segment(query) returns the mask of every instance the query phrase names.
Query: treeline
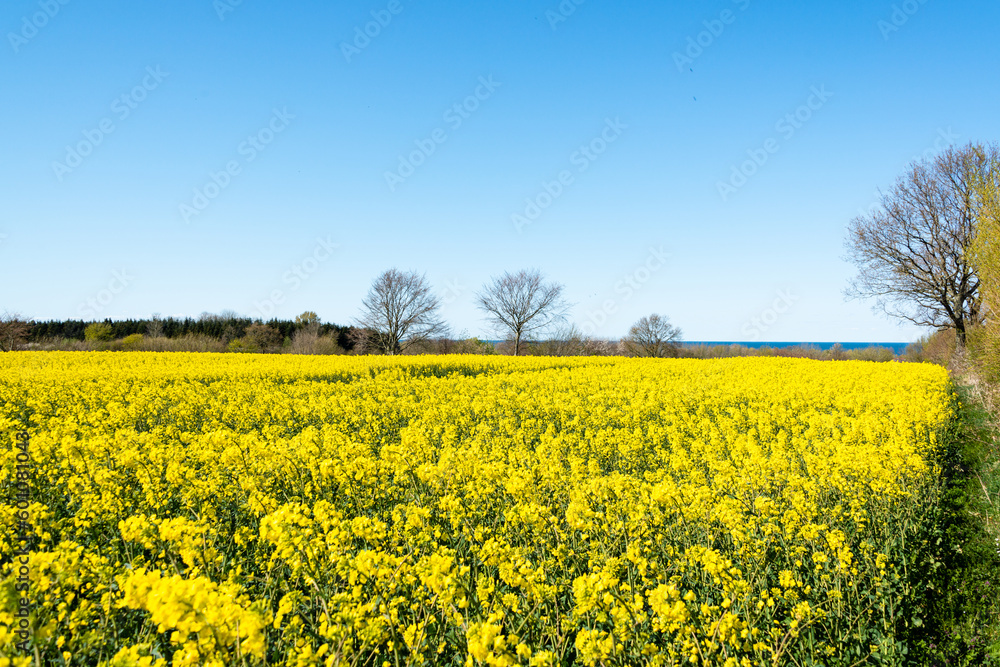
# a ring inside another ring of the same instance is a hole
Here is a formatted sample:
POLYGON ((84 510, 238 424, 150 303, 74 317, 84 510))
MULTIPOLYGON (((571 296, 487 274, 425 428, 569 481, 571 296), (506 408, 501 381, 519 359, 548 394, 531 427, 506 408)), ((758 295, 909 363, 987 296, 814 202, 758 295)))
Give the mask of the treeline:
MULTIPOLYGON (((307 312, 292 320, 272 319, 268 321, 237 316, 220 316, 204 314, 198 318, 164 318, 113 320, 86 322, 78 320, 27 322, 19 349, 50 350, 156 351, 317 354, 378 354, 383 352, 366 344, 371 332, 355 327, 320 322, 315 313, 307 312)), ((823 350, 807 345, 788 347, 751 347, 739 344, 703 344, 691 345, 673 342, 660 353, 652 355, 636 348, 634 339, 611 340, 588 337, 572 326, 545 339, 522 341, 519 354, 552 356, 658 356, 678 358, 705 359, 751 356, 807 358, 817 360, 848 360, 925 362, 944 363, 954 351, 954 336, 946 332, 926 336, 897 356, 891 348, 879 346, 847 350, 838 345, 823 350)), ((407 349, 403 354, 514 354, 514 340, 491 341, 440 337, 421 341, 407 349)))
POLYGON ((288 320, 272 319, 266 322, 248 317, 204 315, 198 318, 162 318, 114 320, 108 319, 97 323, 78 320, 53 320, 27 323, 26 343, 30 346, 56 345, 60 342, 87 341, 90 328, 90 339, 99 342, 110 342, 136 336, 174 340, 189 338, 206 338, 215 340, 227 345, 233 341, 243 339, 256 328, 266 327, 281 344, 292 340, 299 331, 308 330, 318 336, 327 337, 348 352, 353 346, 350 327, 329 323, 319 323, 318 319, 288 320))

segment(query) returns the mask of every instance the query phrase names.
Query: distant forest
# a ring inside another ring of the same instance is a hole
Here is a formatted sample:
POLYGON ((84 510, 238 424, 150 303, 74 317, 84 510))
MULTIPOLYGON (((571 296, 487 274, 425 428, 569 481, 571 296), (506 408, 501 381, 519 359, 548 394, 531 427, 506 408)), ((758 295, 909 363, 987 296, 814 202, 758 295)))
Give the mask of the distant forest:
MULTIPOLYGON (((159 336, 170 339, 182 338, 188 336, 203 336, 227 342, 245 337, 249 328, 262 321, 246 317, 205 316, 198 318, 131 319, 121 320, 104 319, 103 323, 110 326, 112 339, 121 339, 137 334, 159 336)), ((28 322, 27 343, 39 343, 62 339, 84 341, 86 328, 93 322, 78 320, 55 321, 28 322)), ((319 323, 317 334, 335 338, 338 345, 345 350, 352 350, 353 344, 349 335, 350 327, 327 323, 319 323)), ((273 319, 263 324, 277 331, 281 339, 291 339, 303 326, 295 321, 273 319)))

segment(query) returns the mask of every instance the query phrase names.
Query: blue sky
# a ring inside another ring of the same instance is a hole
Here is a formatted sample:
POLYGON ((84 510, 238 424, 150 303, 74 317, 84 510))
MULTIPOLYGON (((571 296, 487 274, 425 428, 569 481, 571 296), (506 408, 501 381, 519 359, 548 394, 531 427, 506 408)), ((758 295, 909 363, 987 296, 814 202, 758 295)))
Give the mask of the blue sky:
POLYGON ((426 272, 456 334, 487 336, 473 293, 494 274, 533 266, 565 285, 575 323, 593 336, 620 337, 642 314, 664 313, 693 340, 909 341, 922 333, 872 312, 870 302, 844 302, 843 290, 854 269, 843 260, 845 226, 914 159, 953 143, 1000 138, 998 4, 981 0, 830 3, 730 0, 695 3, 534 0, 511 4, 377 0, 349 3, 182 0, 144 3, 7 0, 0 9, 0 147, 4 205, 0 209, 0 307, 39 319, 192 315, 229 309, 253 316, 292 317, 308 309, 335 323, 349 323, 374 276, 392 266, 426 272))

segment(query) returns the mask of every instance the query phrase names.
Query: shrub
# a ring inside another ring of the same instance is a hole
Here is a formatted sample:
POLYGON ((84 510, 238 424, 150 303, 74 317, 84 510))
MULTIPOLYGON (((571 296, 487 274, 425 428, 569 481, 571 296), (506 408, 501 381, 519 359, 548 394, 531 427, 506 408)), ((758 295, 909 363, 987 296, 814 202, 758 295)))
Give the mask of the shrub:
MULTIPOLYGON (((947 366, 954 357, 956 349, 956 338, 954 330, 948 329, 924 335, 917 341, 908 345, 901 356, 904 361, 921 363, 926 362, 947 366)), ((975 344, 977 329, 969 331, 969 349, 972 350, 975 344)))
POLYGON ((105 322, 94 322, 86 327, 84 335, 87 342, 110 342, 113 338, 113 330, 111 325, 105 322))
POLYGON ((317 354, 321 355, 344 354, 345 352, 340 346, 334 336, 324 335, 319 335, 315 329, 307 328, 298 331, 294 334, 287 351, 293 354, 317 354))
POLYGON ((840 343, 836 343, 828 350, 829 359, 834 360, 844 360, 848 359, 847 354, 843 347, 840 343))
POLYGON ((847 351, 847 358, 853 360, 857 360, 879 362, 887 362, 895 360, 895 355, 892 349, 886 347, 873 345, 865 348, 847 351))
POLYGON ((979 327, 969 332, 968 349, 972 357, 977 363, 978 368, 984 377, 991 382, 1000 382, 1000 337, 997 326, 989 326, 979 327))
POLYGON ((121 350, 132 351, 141 349, 144 341, 144 336, 138 333, 127 336, 121 340, 121 350))
POLYGON ((159 337, 155 338, 145 337, 143 348, 148 351, 167 352, 225 352, 227 349, 225 341, 210 336, 198 334, 189 334, 175 338, 159 337))
POLYGON ((279 331, 274 327, 260 323, 255 323, 248 327, 245 335, 242 340, 246 349, 244 351, 254 352, 273 353, 280 349, 282 342, 282 338, 279 331))

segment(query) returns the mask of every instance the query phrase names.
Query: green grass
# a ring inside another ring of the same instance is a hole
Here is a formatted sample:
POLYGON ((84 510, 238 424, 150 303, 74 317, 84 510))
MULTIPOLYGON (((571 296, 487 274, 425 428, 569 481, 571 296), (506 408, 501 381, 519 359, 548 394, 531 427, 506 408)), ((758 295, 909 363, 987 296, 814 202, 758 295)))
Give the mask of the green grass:
POLYGON ((908 629, 913 665, 1000 665, 1000 558, 998 554, 996 510, 1000 494, 1000 458, 997 423, 987 411, 980 395, 968 386, 959 386, 958 417, 945 435, 941 459, 943 488, 935 524, 929 527, 917 572, 913 573, 912 610, 917 621, 908 629))

